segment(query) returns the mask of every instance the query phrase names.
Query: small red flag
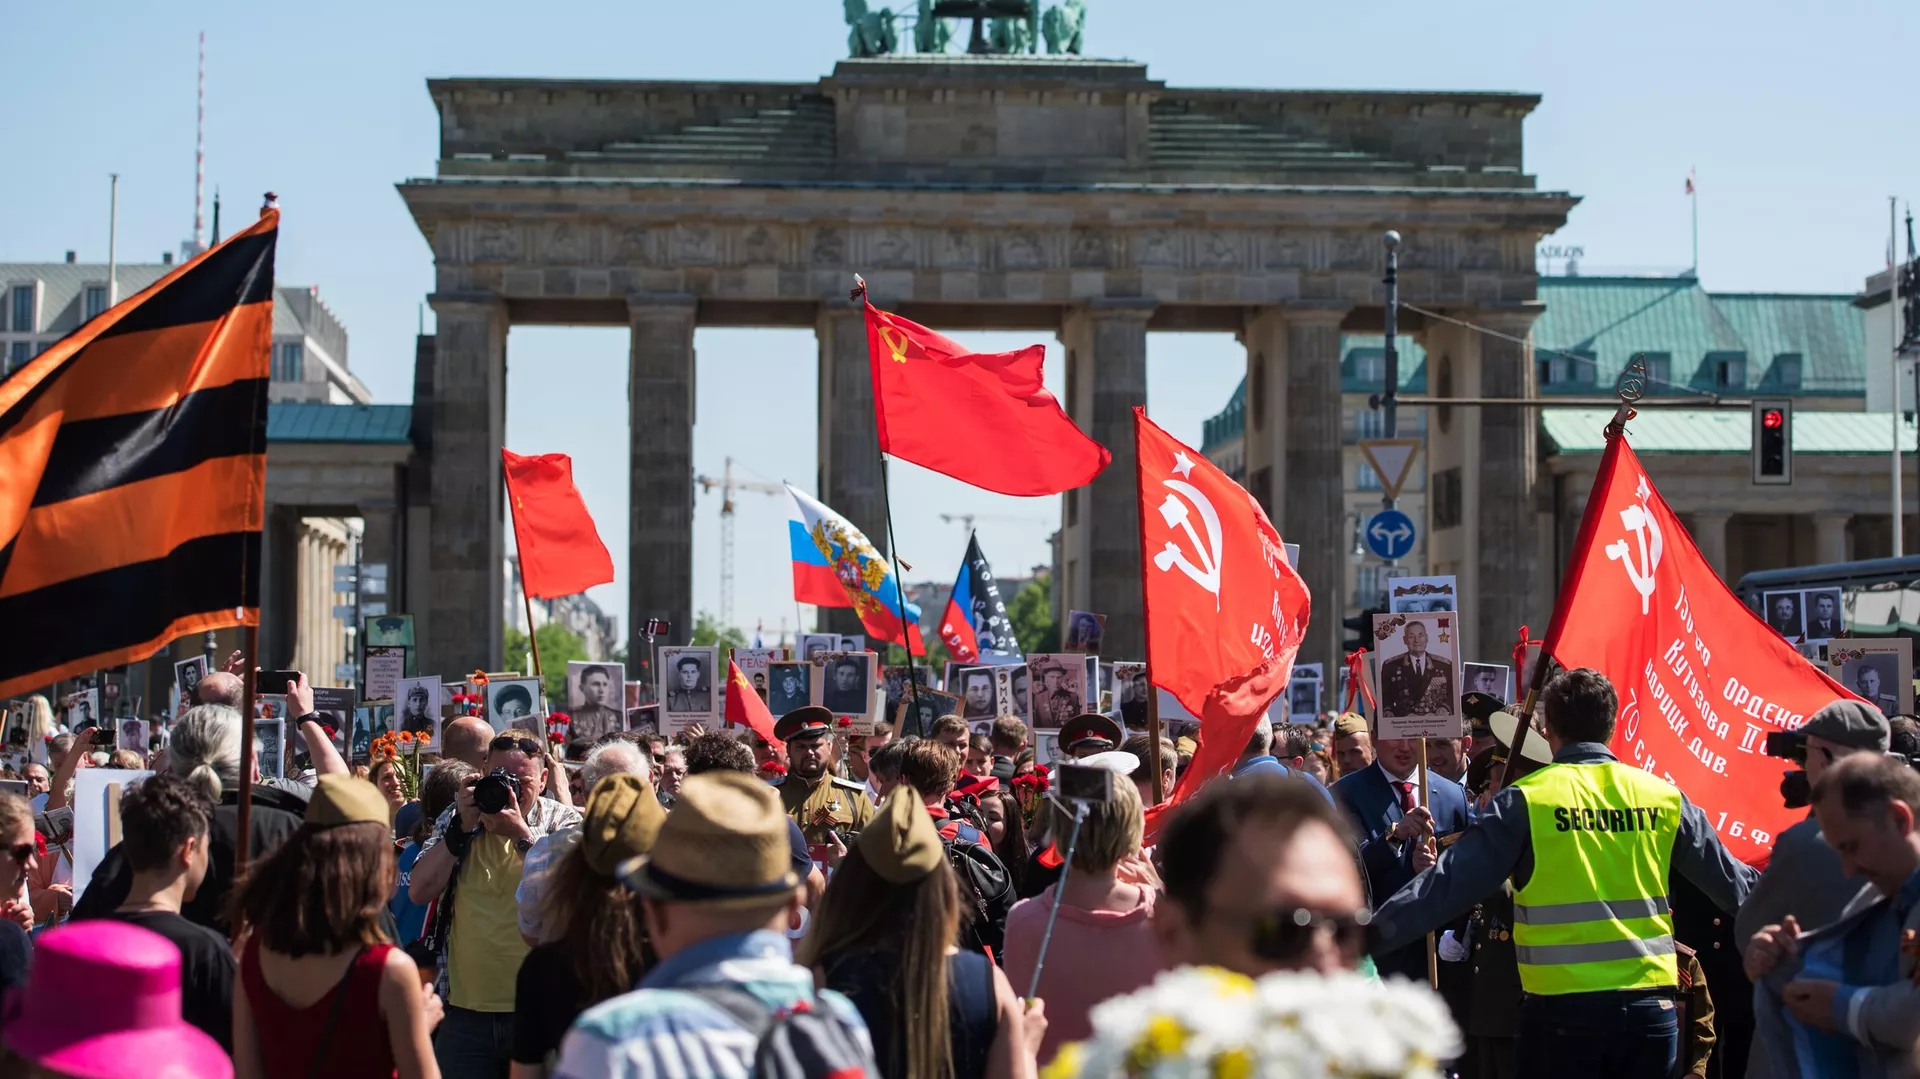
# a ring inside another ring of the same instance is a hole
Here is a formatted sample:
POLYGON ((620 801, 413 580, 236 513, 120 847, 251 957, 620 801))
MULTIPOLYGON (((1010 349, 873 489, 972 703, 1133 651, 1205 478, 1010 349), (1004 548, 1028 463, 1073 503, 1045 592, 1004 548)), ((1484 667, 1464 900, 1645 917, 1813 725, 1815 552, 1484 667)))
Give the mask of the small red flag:
POLYGON ((503 448, 502 456, 524 590, 529 597, 546 599, 579 594, 591 587, 615 580, 611 558, 573 481, 570 458, 564 454, 521 456, 503 448))
POLYGON ((1620 705, 1612 749, 1617 756, 1673 783, 1713 821, 1723 842, 1735 856, 1756 865, 1765 859, 1774 836, 1804 815, 1784 808, 1776 790, 1783 764, 1763 756, 1766 732, 1798 728, 1818 708, 1852 694, 1815 667, 1725 586, 1660 496, 1623 436, 1610 436, 1588 500, 1568 572, 1543 649, 1566 668, 1593 668, 1613 681, 1620 705))
POLYGON ((757 694, 736 662, 729 657, 724 720, 730 725, 746 726, 767 742, 776 746, 782 744, 774 736, 774 719, 767 705, 757 694))
POLYGON ((974 354, 941 334, 865 304, 880 451, 987 490, 1020 497, 1056 494, 1091 482, 1112 459, 1107 449, 1082 433, 1043 384, 1044 346, 1035 345, 1010 353, 974 354))
POLYGON ((1172 438, 1134 409, 1148 665, 1151 684, 1167 689, 1188 711, 1201 718, 1197 751, 1168 802, 1149 811, 1148 829, 1157 829, 1162 814, 1234 764, 1275 696, 1285 689, 1308 623, 1311 594, 1286 557, 1281 538, 1257 502, 1202 455, 1172 438))

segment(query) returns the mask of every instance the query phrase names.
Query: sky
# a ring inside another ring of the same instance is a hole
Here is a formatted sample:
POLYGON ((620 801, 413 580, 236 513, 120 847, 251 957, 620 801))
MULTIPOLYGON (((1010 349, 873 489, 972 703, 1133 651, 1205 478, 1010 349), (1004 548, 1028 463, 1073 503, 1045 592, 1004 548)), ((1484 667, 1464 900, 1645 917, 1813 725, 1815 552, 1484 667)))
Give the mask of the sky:
MULTIPOLYGON (((414 337, 432 281, 431 255, 393 186, 434 172, 439 127, 424 81, 440 75, 806 81, 825 75, 846 52, 840 5, 828 0, 661 4, 576 2, 548 7, 490 1, 294 5, 110 0, 96 5, 27 4, 9 11, 0 45, 0 208, 0 261, 105 260, 110 172, 120 174, 119 251, 123 261, 153 261, 192 234, 195 35, 207 32, 207 197, 220 188, 226 232, 252 217, 266 189, 280 194, 283 220, 277 275, 282 284, 312 284, 349 329, 351 367, 383 403, 409 399, 414 337)), ((1690 265, 1687 172, 1697 173, 1701 280, 1714 291, 1851 292, 1885 263, 1888 195, 1920 195, 1920 144, 1901 70, 1920 49, 1920 6, 1908 0, 1759 0, 1506 2, 1273 4, 1220 0, 1204 5, 1088 0, 1087 55, 1146 61, 1151 77, 1182 87, 1512 90, 1543 96, 1525 126, 1525 166, 1543 188, 1582 196, 1566 228, 1545 242, 1585 248, 1585 272, 1677 270, 1690 265)), ((614 557, 617 581, 590 594, 626 625, 626 333, 621 328, 515 328, 508 341, 508 447, 573 455, 578 483, 614 557)), ((816 342, 806 330, 698 330, 694 467, 717 480, 729 456, 740 476, 815 484, 816 342)), ((959 566, 970 513, 997 573, 1014 576, 1046 561, 1059 500, 992 496, 903 463, 894 471, 895 524, 910 580, 950 580, 959 566)), ((1203 419, 1220 409, 1244 371, 1244 354, 1227 335, 1152 334, 1149 339, 1148 410, 1175 435, 1197 444, 1203 419)), ((737 496, 734 623, 774 635, 803 616, 791 603, 782 497, 737 496)), ((719 494, 699 497, 695 527, 694 608, 719 612, 719 494)), ((1033 344, 1031 334, 962 334, 982 351, 1033 344)), ((1059 342, 1047 338, 1049 386, 1061 390, 1059 342)))

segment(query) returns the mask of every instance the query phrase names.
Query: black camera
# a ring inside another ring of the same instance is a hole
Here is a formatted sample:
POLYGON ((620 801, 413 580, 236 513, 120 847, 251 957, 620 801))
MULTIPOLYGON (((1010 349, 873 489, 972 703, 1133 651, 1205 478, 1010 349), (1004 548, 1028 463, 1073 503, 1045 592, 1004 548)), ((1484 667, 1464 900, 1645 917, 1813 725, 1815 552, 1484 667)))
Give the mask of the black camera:
POLYGON ((1801 764, 1805 762, 1807 743, 1807 735, 1800 731, 1773 731, 1766 735, 1763 752, 1765 756, 1786 760, 1801 764))
POLYGON ((1802 770, 1796 770, 1785 773, 1779 787, 1785 809, 1801 809, 1811 804, 1811 783, 1808 773, 1802 770))
POLYGON ((475 806, 480 812, 490 814, 499 813, 518 802, 521 779, 505 769, 495 769, 477 781, 473 788, 473 799, 475 806))

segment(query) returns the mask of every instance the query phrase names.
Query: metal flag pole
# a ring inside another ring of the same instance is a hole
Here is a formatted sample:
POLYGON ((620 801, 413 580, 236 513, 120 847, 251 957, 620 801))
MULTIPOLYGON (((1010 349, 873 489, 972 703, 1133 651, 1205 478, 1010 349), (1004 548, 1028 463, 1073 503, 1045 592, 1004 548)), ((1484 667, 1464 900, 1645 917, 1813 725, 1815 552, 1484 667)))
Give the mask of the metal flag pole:
POLYGON ((118 173, 110 173, 110 224, 109 231, 107 301, 109 309, 118 303, 117 288, 117 207, 118 173))
MULTIPOLYGON (((1166 796, 1163 784, 1163 771, 1160 765, 1160 750, 1163 733, 1158 706, 1159 688, 1154 681, 1151 613, 1145 605, 1146 582, 1144 574, 1148 563, 1142 560, 1142 589, 1143 593, 1142 628, 1147 678, 1147 711, 1151 766, 1150 770, 1151 792, 1155 806, 1164 803, 1166 796)), ((1139 550, 1149 550, 1145 514, 1138 514, 1139 550)), ((1142 407, 1134 409, 1134 437, 1137 449, 1144 412, 1142 407)), ((1136 499, 1138 504, 1145 504, 1144 480, 1136 467, 1136 499)))
MULTIPOLYGON (((916 728, 914 734, 926 737, 919 702, 919 682, 912 635, 918 630, 907 618, 902 575, 912 567, 899 556, 891 509, 891 497, 888 453, 879 450, 886 535, 888 546, 887 558, 896 596, 896 612, 901 628, 902 642, 907 654, 909 670, 908 690, 912 704, 911 711, 916 728)), ((854 286, 849 295, 850 301, 859 301, 865 306, 867 298, 867 287, 863 278, 856 273, 854 286)), ((877 420, 880 403, 877 395, 874 402, 877 420)))
POLYGON ((1896 198, 1889 195, 1889 302, 1891 313, 1891 348, 1889 356, 1889 405, 1892 436, 1891 472, 1892 480, 1891 553, 1895 558, 1904 555, 1904 515, 1902 481, 1902 450, 1901 446, 1902 418, 1899 406, 1900 384, 1899 371, 1902 313, 1899 301, 1899 268, 1896 262, 1896 198))

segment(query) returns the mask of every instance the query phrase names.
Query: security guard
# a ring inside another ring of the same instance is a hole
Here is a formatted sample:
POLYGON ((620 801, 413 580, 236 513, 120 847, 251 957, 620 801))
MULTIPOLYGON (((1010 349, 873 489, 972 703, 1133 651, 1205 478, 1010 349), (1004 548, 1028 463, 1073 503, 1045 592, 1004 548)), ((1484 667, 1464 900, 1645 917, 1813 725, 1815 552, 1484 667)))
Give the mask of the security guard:
POLYGON ((1546 737, 1555 761, 1495 795, 1472 828, 1374 913, 1372 952, 1379 955, 1409 945, 1492 894, 1510 877, 1514 891, 1513 941, 1524 997, 1518 1052, 1518 1075, 1662 1079, 1672 1073, 1679 1047, 1676 1008, 1679 978, 1668 893, 1669 868, 1689 879, 1723 910, 1735 911, 1759 875, 1727 853, 1704 814, 1669 783, 1617 760, 1608 749, 1618 709, 1617 695, 1604 674, 1581 668, 1556 676, 1545 693, 1546 737))
POLYGON ((876 811, 864 784, 832 775, 834 714, 822 706, 808 705, 786 713, 775 725, 774 735, 787 746, 788 772, 776 782, 785 811, 800 827, 811 847, 831 846, 830 832, 839 832, 841 844, 851 846, 851 836, 865 828, 876 811))

